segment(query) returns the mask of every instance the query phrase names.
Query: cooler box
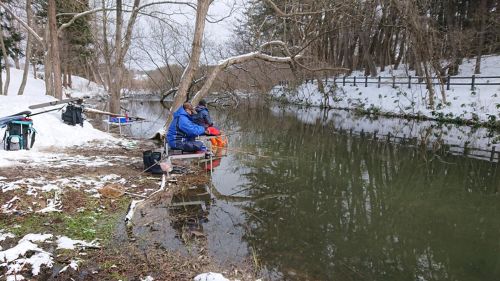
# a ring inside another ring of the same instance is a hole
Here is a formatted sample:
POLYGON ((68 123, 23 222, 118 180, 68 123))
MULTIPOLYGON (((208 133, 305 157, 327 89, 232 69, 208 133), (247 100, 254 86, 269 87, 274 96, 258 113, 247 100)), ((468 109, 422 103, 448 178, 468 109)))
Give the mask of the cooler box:
POLYGON ((126 123, 128 122, 127 117, 110 117, 109 120, 109 122, 114 123, 126 123))

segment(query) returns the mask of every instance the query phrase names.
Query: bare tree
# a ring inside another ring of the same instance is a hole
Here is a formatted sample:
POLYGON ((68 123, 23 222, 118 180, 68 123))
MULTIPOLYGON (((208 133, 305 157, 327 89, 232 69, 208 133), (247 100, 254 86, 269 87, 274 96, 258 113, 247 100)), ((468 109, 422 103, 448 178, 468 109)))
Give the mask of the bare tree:
MULTIPOLYGON (((32 35, 33 34, 29 33, 28 34, 26 45, 25 58, 25 63, 23 71, 23 76, 22 81, 20 87, 18 91, 18 95, 23 95, 27 80, 29 72, 29 66, 31 56, 32 44, 32 35)), ((27 23, 30 27, 32 24, 32 17, 31 4, 31 0, 26 0, 26 7, 27 23)), ((36 73, 33 74, 36 76, 36 73)))
POLYGON ((62 88, 61 65, 58 32, 56 18, 56 4, 55 0, 48 0, 48 21, 50 37, 51 58, 52 64, 52 68, 54 85, 54 97, 58 99, 62 99, 62 88))
MULTIPOLYGON (((8 59, 8 53, 5 45, 4 38, 4 32, 3 28, 1 29, 0 30, 0 45, 3 59, 6 72, 6 77, 3 92, 4 95, 8 95, 8 91, 10 82, 10 67, 8 59)), ((0 91, 2 90, 1 87, 1 83, 0 86, 0 91)), ((2 71, 0 68, 0 72, 2 71)), ((0 79, 1 81, 1 77, 0 75, 0 79)))
POLYGON ((171 107, 169 115, 167 119, 166 124, 170 124, 173 114, 182 104, 186 99, 188 91, 193 79, 196 72, 198 68, 202 49, 202 43, 205 26, 206 17, 212 0, 198 0, 197 3, 195 28, 193 37, 191 54, 189 62, 181 78, 180 85, 171 107))

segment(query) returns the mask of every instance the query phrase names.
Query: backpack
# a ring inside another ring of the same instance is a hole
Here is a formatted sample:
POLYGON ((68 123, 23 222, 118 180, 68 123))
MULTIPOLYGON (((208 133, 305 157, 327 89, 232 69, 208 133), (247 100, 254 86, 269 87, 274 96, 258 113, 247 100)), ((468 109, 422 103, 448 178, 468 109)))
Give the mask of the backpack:
POLYGON ((21 149, 29 150, 33 145, 35 141, 36 130, 33 127, 33 120, 26 118, 22 118, 24 119, 13 121, 7 123, 7 127, 3 138, 4 150, 12 151, 17 150, 23 150, 21 149))
POLYGON ((82 113, 83 109, 81 106, 70 104, 68 104, 65 109, 62 113, 62 119, 64 123, 70 125, 74 126, 77 124, 81 124, 79 125, 83 126, 83 120, 82 113))
POLYGON ((162 159, 162 153, 157 151, 148 150, 143 152, 143 158, 144 168, 145 172, 150 172, 153 174, 162 174, 163 172, 159 164, 162 159))

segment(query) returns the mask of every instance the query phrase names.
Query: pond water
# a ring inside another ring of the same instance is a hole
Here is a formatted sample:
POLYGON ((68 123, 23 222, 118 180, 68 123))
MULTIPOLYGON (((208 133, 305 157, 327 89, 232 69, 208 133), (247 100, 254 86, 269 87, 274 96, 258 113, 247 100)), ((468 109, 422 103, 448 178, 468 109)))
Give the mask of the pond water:
MULTIPOLYGON (((297 114, 301 109, 271 108, 267 105, 246 104, 234 109, 212 112, 216 122, 230 138, 227 154, 213 173, 212 195, 215 199, 203 228, 207 236, 210 254, 223 263, 237 263, 249 259, 258 265, 267 280, 500 280, 500 170, 494 152, 483 159, 438 152, 432 144, 419 145, 411 141, 396 141, 397 132, 387 135, 356 133, 357 117, 342 115, 342 127, 337 119, 306 121, 297 114)), ((135 135, 149 135, 161 126, 167 111, 157 103, 143 103, 128 104, 133 114, 158 121, 131 128, 135 135)), ((380 127, 376 132, 387 130, 388 120, 376 124, 380 127)))

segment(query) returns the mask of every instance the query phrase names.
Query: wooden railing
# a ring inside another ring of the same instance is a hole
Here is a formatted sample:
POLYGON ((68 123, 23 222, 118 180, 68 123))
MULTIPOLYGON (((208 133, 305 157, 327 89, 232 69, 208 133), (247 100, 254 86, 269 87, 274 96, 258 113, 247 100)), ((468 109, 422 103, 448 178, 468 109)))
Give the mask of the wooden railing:
MULTIPOLYGON (((385 76, 372 77, 368 76, 344 76, 342 77, 334 77, 326 78, 326 83, 333 80, 333 84, 345 86, 348 85, 368 87, 369 83, 375 85, 379 88, 383 85, 391 85, 394 89, 398 85, 405 86, 411 89, 413 85, 427 85, 425 77, 420 77, 408 76, 404 77, 390 76, 389 77, 385 76)), ((479 76, 473 75, 471 76, 452 76, 434 77, 430 78, 432 85, 444 85, 448 91, 451 87, 457 85, 463 86, 470 86, 470 90, 475 90, 477 86, 496 86, 500 85, 500 76, 479 76)), ((288 85, 288 81, 280 81, 279 85, 288 85)), ((315 81, 311 79, 306 79, 306 83, 311 82, 315 81)))

